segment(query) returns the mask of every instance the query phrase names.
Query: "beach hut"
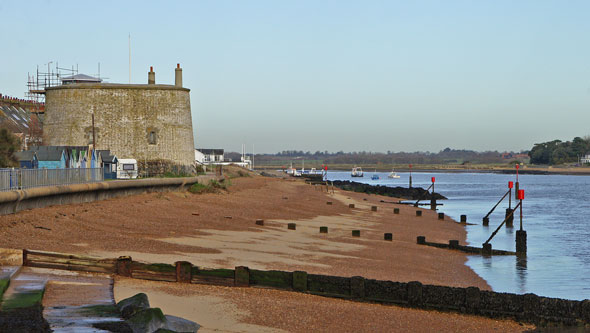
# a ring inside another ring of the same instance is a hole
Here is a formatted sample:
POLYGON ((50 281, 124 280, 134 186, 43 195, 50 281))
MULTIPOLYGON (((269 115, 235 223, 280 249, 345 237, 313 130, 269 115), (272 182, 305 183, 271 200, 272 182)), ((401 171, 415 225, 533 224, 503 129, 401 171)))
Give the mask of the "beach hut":
POLYGON ((78 168, 86 168, 87 166, 87 151, 83 150, 79 150, 78 159, 78 168))
POLYGON ((38 151, 37 150, 36 154, 38 162, 38 168, 56 169, 65 168, 66 162, 65 154, 63 149, 42 149, 38 151))
POLYGON ((111 154, 109 150, 101 150, 97 152, 102 161, 104 179, 117 179, 117 168, 118 160, 116 156, 111 154))
POLYGON ((18 160, 20 168, 30 169, 34 169, 38 167, 38 162, 36 152, 34 151, 28 150, 30 151, 24 151, 18 152, 14 154, 15 158, 18 160))

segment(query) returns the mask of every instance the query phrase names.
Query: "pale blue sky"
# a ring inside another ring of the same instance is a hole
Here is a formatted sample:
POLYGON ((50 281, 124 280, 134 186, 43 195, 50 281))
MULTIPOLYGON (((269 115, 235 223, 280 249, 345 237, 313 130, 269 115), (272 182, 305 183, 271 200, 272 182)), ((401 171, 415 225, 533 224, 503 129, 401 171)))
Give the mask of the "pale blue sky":
POLYGON ((590 134, 590 2, 584 1, 188 1, 0 1, 0 93, 24 97, 27 73, 53 60, 66 67, 78 65, 81 73, 94 74, 100 61, 102 74, 111 82, 128 83, 128 33, 132 40, 132 83, 146 83, 149 66, 154 66, 157 82, 172 84, 176 62, 180 62, 184 70, 184 85, 190 89, 196 146, 239 151, 243 142, 258 152, 274 152, 282 150, 375 151, 437 151, 446 147, 480 150, 512 150, 529 149, 533 143, 554 139, 568 140, 590 134))

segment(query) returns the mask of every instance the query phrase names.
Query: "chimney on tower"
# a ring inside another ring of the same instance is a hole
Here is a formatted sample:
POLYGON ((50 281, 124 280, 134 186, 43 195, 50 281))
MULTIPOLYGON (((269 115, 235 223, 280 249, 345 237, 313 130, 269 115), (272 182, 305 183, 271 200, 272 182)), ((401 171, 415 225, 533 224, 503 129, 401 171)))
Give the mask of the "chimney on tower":
POLYGON ((180 68, 180 64, 177 64, 177 66, 175 70, 175 86, 178 87, 182 87, 182 68, 180 68))
POLYGON ((150 71, 148 73, 148 84, 155 84, 155 72, 153 70, 153 66, 150 66, 150 71))

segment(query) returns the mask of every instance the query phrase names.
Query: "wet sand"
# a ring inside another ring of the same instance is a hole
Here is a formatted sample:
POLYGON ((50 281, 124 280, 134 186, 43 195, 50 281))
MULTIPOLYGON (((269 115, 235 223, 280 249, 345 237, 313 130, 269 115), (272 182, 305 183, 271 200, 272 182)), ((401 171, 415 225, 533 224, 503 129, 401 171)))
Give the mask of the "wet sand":
MULTIPOLYGON (((435 212, 423 209, 423 217, 416 217, 414 207, 381 203, 382 197, 336 190, 334 195, 298 181, 261 177, 233 178, 228 191, 198 195, 189 193, 154 193, 84 204, 49 207, 0 217, 0 239, 5 247, 38 249, 110 257, 130 255, 136 260, 171 263, 180 260, 187 260, 198 266, 232 268, 241 264, 257 269, 304 270, 310 273, 346 276, 360 275, 369 278, 398 281, 419 281, 423 283, 456 286, 474 286, 489 290, 488 284, 465 265, 466 257, 464 253, 416 245, 416 237, 421 234, 433 241, 446 242, 450 239, 465 241, 466 233, 463 226, 449 219, 438 221, 435 212), (382 240, 384 232, 392 232, 394 240, 390 242, 382 240), (319 234, 319 226, 329 226, 329 234, 319 234), (353 229, 361 230, 361 238, 350 237, 353 229), (288 222, 297 222, 297 230, 287 230, 288 222), (255 226, 255 219, 265 219, 265 226, 255 226), (393 214, 393 207, 400 207, 400 215, 393 214), (372 205, 378 206, 377 213, 370 210, 372 205), (355 203, 355 209, 348 208, 348 203, 355 203)), ((277 328, 265 321, 251 319, 262 314, 253 314, 245 323, 277 328)), ((316 302, 316 298, 309 295, 293 296, 289 293, 264 291, 282 297, 301 297, 316 302)), ((393 307, 384 307, 393 312, 432 313, 393 307)), ((183 286, 196 292, 217 287, 183 286)), ((260 296, 260 306, 265 309, 270 296, 260 296)), ((248 309, 243 303, 231 303, 240 311, 248 309)), ((239 288, 228 293, 249 293, 248 289, 239 288)), ((454 314, 438 314, 452 318, 464 318, 454 314)), ((182 316, 163 308, 165 313, 182 316)), ((336 303, 344 301, 317 298, 336 303)), ((418 320, 413 327, 423 327, 418 320)), ((144 286, 143 282, 137 280, 137 286, 144 286)), ((295 302, 292 306, 301 306, 302 302, 295 302)), ((193 303, 187 298, 186 307, 193 303)), ((168 307, 177 302, 169 302, 168 307)), ((465 319, 452 319, 460 322, 465 319)))

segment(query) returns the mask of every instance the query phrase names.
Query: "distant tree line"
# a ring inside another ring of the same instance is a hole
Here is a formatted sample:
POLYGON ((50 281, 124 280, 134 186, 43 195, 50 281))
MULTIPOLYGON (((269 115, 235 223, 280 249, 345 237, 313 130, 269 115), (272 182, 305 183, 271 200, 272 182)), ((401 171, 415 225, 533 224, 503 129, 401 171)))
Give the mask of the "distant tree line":
POLYGON ((533 148, 530 150, 529 154, 532 164, 545 164, 552 165, 556 164, 573 163, 578 162, 579 158, 590 152, 590 137, 587 136, 583 138, 576 137, 571 141, 562 142, 561 140, 555 140, 547 142, 534 144, 533 148))
MULTIPOLYGON (((497 151, 491 151, 479 152, 470 150, 446 148, 436 153, 432 152, 378 152, 364 151, 346 152, 340 151, 332 153, 327 151, 316 151, 316 152, 296 150, 287 150, 279 152, 275 154, 256 154, 254 162, 258 165, 283 165, 303 159, 307 162, 314 162, 317 164, 355 164, 359 165, 368 164, 457 164, 466 164, 470 163, 487 164, 507 163, 508 161, 502 158, 502 154, 497 151)), ((226 153, 226 157, 239 161, 240 153, 226 153)))

